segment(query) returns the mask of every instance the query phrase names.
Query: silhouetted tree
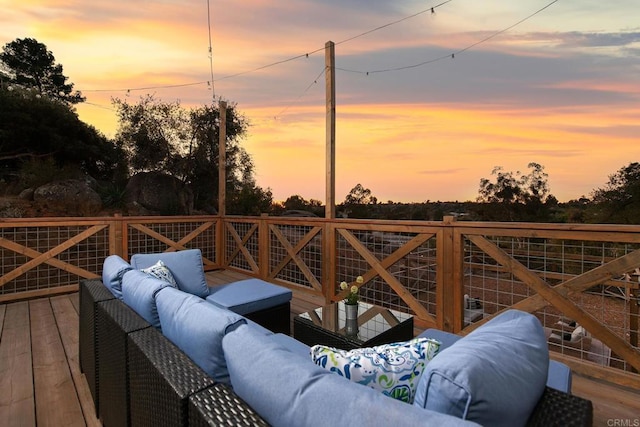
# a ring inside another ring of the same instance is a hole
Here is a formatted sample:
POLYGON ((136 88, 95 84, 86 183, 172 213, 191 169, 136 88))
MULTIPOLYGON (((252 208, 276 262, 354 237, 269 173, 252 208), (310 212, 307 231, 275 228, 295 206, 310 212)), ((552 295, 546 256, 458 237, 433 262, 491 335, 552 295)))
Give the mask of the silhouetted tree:
POLYGON ((358 184, 352 188, 345 198, 345 200, 342 205, 342 209, 349 217, 360 218, 371 218, 373 212, 371 208, 372 206, 377 204, 377 198, 373 196, 371 190, 362 186, 361 184, 358 184))
POLYGON ((63 73, 63 66, 55 63, 55 58, 52 52, 43 44, 32 38, 18 39, 6 44, 0 54, 0 60, 4 65, 4 76, 12 82, 25 88, 35 88, 40 95, 45 95, 52 99, 58 100, 68 105, 77 104, 86 100, 79 91, 73 91, 73 84, 67 82, 68 78, 63 73))
POLYGON ((533 162, 528 164, 530 171, 527 175, 520 172, 505 172, 502 167, 496 166, 491 173, 495 176, 495 181, 485 178, 480 179, 479 195, 477 201, 486 205, 480 207, 482 212, 481 216, 487 220, 513 221, 517 220, 540 221, 545 221, 549 214, 548 209, 551 205, 557 205, 557 200, 550 193, 548 182, 548 174, 544 172, 544 166, 533 162))
MULTIPOLYGON (((193 191, 195 208, 212 213, 216 211, 218 194, 218 149, 220 114, 219 108, 213 105, 189 109, 183 108, 178 101, 167 103, 148 95, 141 98, 138 104, 130 104, 126 101, 114 98, 113 103, 118 112, 119 126, 116 137, 129 154, 132 173, 144 171, 160 171, 173 175, 189 186, 193 191)), ((246 133, 247 121, 237 110, 235 105, 229 104, 226 111, 226 170, 227 212, 231 214, 252 214, 270 211, 262 201, 269 200, 269 207, 272 201, 271 191, 262 189, 255 184, 254 167, 251 157, 239 143, 246 133)))
POLYGON ((56 168, 61 171, 64 167, 71 174, 87 174, 98 180, 107 180, 122 179, 126 171, 126 160, 122 151, 95 128, 79 120, 77 114, 67 105, 42 96, 36 91, 20 87, 0 89, 0 168, 4 181, 14 181, 19 178, 19 171, 28 163, 31 174, 38 174, 37 162, 47 163, 47 169, 56 168))
POLYGON ((609 180, 602 188, 596 189, 592 192, 593 205, 591 211, 592 215, 588 218, 590 222, 596 222, 630 224, 640 224, 640 163, 633 162, 628 165, 619 169, 616 173, 609 176, 609 180))

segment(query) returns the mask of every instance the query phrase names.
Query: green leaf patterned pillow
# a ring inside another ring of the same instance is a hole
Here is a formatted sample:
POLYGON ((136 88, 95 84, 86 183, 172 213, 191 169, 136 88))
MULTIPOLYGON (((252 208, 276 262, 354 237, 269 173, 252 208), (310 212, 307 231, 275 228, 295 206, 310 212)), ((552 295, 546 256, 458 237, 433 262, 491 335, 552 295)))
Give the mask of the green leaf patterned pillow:
POLYGON ((176 281, 168 267, 167 267, 161 259, 157 263, 147 268, 141 269, 141 271, 150 275, 156 278, 164 281, 170 284, 173 288, 179 288, 176 281))
POLYGON ((413 340, 347 351, 321 345, 314 345, 310 351, 314 363, 350 380, 377 390, 390 397, 409 403, 413 403, 417 385, 426 365, 438 352, 440 345, 439 341, 428 338, 415 338, 413 340))

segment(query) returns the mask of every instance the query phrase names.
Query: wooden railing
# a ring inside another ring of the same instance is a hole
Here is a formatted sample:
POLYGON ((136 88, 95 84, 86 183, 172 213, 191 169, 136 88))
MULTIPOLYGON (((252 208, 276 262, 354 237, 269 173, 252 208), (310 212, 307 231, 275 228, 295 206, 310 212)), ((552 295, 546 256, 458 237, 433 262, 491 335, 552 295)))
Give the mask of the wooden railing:
POLYGON ((638 345, 638 300, 640 276, 640 226, 456 222, 452 217, 440 222, 405 221, 337 220, 309 218, 196 216, 192 217, 127 217, 72 219, 20 219, 0 221, 0 302, 73 291, 82 278, 100 277, 103 258, 115 253, 126 258, 137 252, 159 252, 198 248, 202 250, 206 269, 232 269, 330 301, 343 299, 337 285, 343 280, 354 284, 358 274, 364 277, 360 292, 362 300, 413 314, 417 327, 431 327, 467 334, 505 309, 514 308, 534 313, 545 327, 553 357, 569 363, 573 369, 639 388, 640 353, 638 345), (587 332, 584 336, 576 333, 577 325, 587 332))

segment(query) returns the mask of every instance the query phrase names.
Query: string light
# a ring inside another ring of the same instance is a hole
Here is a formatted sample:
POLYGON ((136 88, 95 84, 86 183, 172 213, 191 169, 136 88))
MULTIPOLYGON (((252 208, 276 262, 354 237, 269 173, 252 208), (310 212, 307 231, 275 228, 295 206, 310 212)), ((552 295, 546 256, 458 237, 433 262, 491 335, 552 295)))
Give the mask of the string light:
POLYGON ((421 67, 435 62, 450 58, 455 60, 455 55, 458 55, 492 39, 505 32, 508 31, 526 21, 537 15, 551 6, 559 0, 554 0, 526 17, 509 26, 486 37, 464 48, 452 53, 411 65, 389 68, 376 70, 362 71, 335 67, 342 71, 354 73, 364 74, 368 76, 371 74, 384 73, 404 70, 421 67))
MULTIPOLYGON (((325 50, 325 46, 306 53, 271 63, 245 71, 221 77, 217 79, 213 79, 213 65, 211 65, 211 72, 212 74, 211 83, 244 75, 282 64, 302 58, 309 58, 309 56, 325 50)), ((437 5, 418 12, 400 19, 388 23, 346 39, 335 43, 335 45, 343 44, 377 31, 391 26, 415 17, 430 11, 434 14, 434 9, 441 7, 454 0, 447 0, 437 5)), ((121 89, 109 89, 83 90, 83 92, 121 92, 126 90, 133 91, 156 89, 160 89, 199 85, 210 82, 202 81, 204 82, 196 82, 179 85, 167 85, 148 87, 121 89)), ((212 51, 210 40, 210 51, 212 51)), ((207 3, 209 8, 209 0, 207 3)))
POLYGON ((210 73, 211 79, 211 85, 207 82, 211 88, 212 92, 212 101, 215 102, 214 70, 213 69, 213 54, 211 30, 211 21, 210 6, 210 2, 211 1, 207 0, 207 17, 208 25, 209 47, 210 73))
MULTIPOLYGON (((298 55, 241 72, 225 76, 215 79, 213 72, 213 52, 211 40, 211 28, 209 19, 209 51, 211 80, 181 84, 142 87, 122 89, 106 89, 84 90, 82 92, 119 92, 126 91, 126 97, 133 91, 137 91, 195 86, 205 84, 211 88, 215 100, 214 82, 218 81, 233 78, 252 73, 302 58, 307 58, 311 55, 325 50, 325 46, 303 54, 298 55)), ((446 59, 455 59, 456 56, 490 40, 532 18, 560 0, 554 0, 526 17, 509 26, 486 37, 458 51, 414 64, 410 65, 376 70, 362 71, 337 67, 335 68, 340 71, 366 75, 398 71, 421 67, 436 62, 446 59)), ((454 0, 446 0, 441 3, 400 19, 388 23, 335 43, 335 45, 343 44, 372 33, 415 17, 428 12, 434 14, 436 9, 454 0)), ((327 70, 323 69, 321 73, 314 79, 296 99, 295 105, 327 70)), ((274 120, 283 115, 293 105, 289 105, 273 118, 274 120)), ((99 105, 88 103, 87 104, 99 107, 99 105)), ((209 0, 207 6, 209 16, 209 0)))

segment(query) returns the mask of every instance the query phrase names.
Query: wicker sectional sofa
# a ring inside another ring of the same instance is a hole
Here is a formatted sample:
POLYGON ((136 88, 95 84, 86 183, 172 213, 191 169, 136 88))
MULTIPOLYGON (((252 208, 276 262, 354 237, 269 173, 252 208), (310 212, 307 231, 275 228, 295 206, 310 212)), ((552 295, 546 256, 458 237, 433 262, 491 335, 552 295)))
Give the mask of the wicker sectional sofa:
MULTIPOLYGON (((275 333, 248 318, 218 307, 184 291, 162 285, 151 294, 147 293, 148 279, 139 278, 145 290, 141 299, 154 306, 141 308, 141 304, 128 305, 113 292, 113 283, 127 276, 106 268, 102 280, 84 280, 80 287, 80 364, 89 384, 99 417, 105 426, 147 425, 151 426, 258 425, 308 426, 323 425, 440 425, 461 426, 478 424, 432 410, 392 399, 372 389, 349 381, 312 363, 308 357, 309 347, 282 333, 275 333)), ((521 425, 591 425, 592 409, 590 401, 544 386, 528 419, 520 419, 521 425)))

